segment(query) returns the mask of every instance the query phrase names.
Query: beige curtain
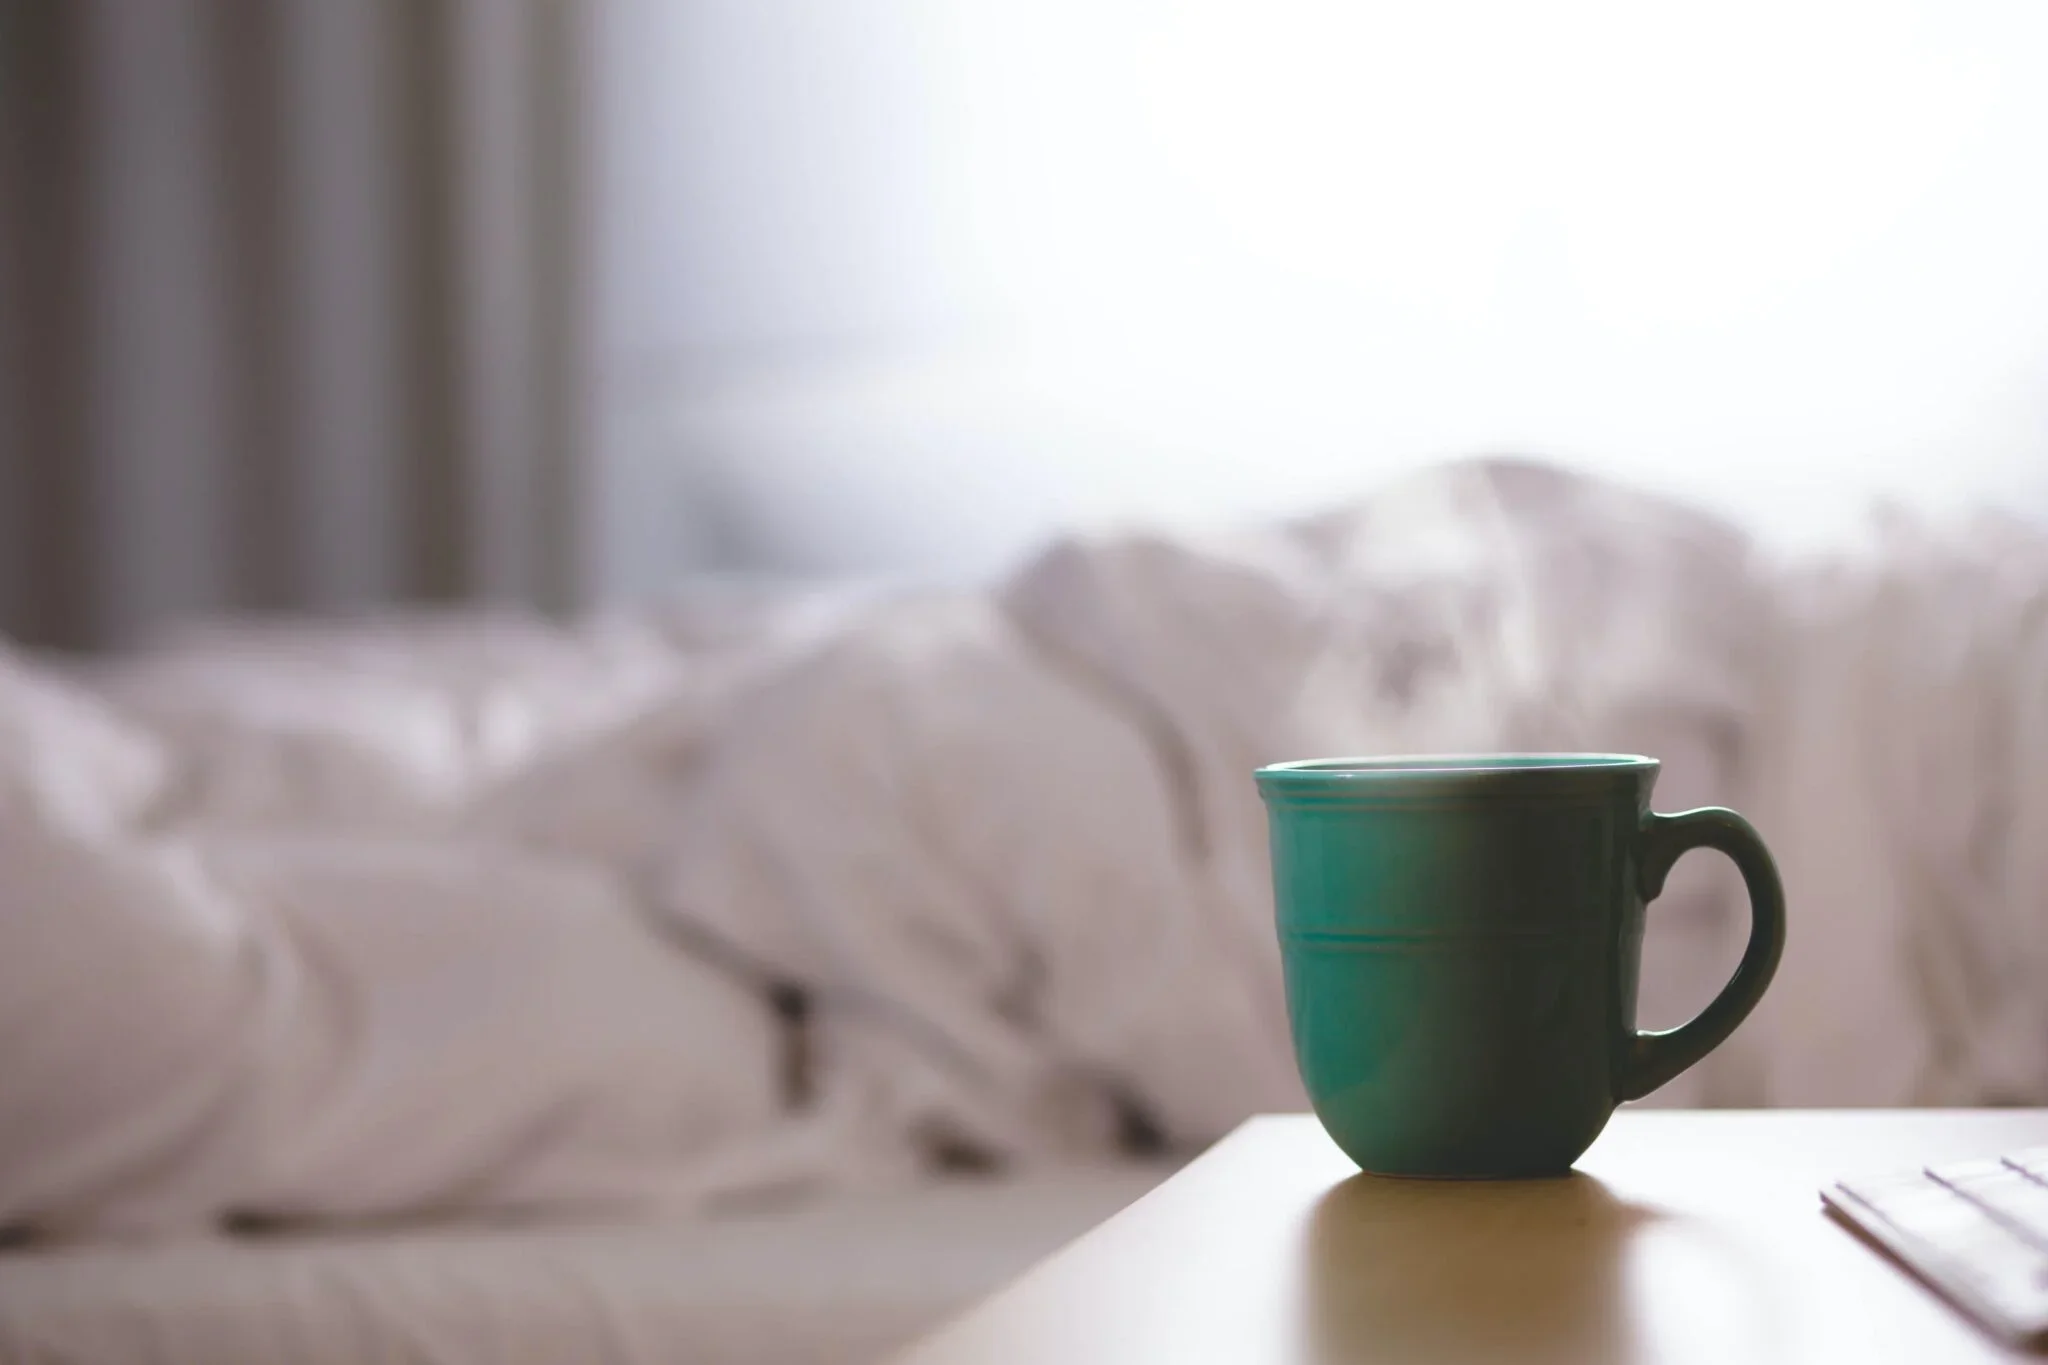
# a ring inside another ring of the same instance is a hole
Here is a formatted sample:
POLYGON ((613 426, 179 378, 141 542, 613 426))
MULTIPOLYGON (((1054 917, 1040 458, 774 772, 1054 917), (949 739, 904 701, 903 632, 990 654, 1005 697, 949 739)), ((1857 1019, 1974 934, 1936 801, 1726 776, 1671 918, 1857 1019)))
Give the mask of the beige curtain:
POLYGON ((586 444, 585 14, 575 0, 0 0, 0 629, 28 643, 85 648, 123 643, 181 615, 252 609, 348 611, 386 602, 478 600, 568 608, 583 588, 586 444))

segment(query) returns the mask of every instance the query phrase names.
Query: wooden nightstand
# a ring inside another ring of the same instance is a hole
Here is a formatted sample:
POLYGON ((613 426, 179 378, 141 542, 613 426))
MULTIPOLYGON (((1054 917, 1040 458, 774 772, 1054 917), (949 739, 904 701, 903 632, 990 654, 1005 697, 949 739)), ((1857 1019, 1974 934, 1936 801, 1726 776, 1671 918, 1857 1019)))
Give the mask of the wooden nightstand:
POLYGON ((1568 1179, 1489 1183, 1400 1181, 1359 1175, 1309 1116, 1255 1118, 1160 1188, 905 1354, 906 1365, 1037 1365, 1344 1362, 1466 1365, 1470 1362, 1714 1362, 1973 1362, 2039 1358, 2005 1349, 1901 1268, 1822 1212, 1817 1190, 1837 1179, 2048 1144, 2048 1110, 1936 1111, 1621 1112, 1568 1179))

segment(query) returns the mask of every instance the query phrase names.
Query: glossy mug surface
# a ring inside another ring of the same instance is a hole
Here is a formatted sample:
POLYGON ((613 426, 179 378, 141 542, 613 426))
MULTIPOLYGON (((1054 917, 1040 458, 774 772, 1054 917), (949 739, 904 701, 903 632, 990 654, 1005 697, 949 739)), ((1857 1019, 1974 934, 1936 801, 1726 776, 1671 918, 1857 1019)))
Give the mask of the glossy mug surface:
POLYGON ((1532 754, 1324 760, 1268 766, 1255 774, 1269 817, 1278 928, 1296 1060, 1319 1119, 1339 1146, 1367 1172, 1454 1178, 1561 1174, 1593 1143, 1619 1102, 1648 1094, 1723 1042, 1762 997, 1783 951, 1784 907, 1778 876, 1761 838, 1737 813, 1716 807, 1663 816, 1648 810, 1658 762, 1633 755, 1532 754), (1719 996, 1688 1024, 1666 1032, 1638 1033, 1634 1020, 1645 909, 1679 855, 1694 847, 1716 848, 1738 864, 1751 898, 1752 931, 1739 967, 1719 996))

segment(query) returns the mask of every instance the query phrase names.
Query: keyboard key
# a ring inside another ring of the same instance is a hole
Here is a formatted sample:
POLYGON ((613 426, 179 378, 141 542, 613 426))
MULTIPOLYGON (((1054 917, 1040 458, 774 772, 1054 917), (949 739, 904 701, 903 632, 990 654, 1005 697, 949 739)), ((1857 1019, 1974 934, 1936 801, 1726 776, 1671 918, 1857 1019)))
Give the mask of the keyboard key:
POLYGON ((2048 1333, 2048 1254, 1979 1204, 1924 1171, 1841 1183, 1823 1193, 1823 1200, 1886 1247, 1992 1331, 2012 1341, 2030 1342, 2048 1333))
POLYGON ((1927 1174, 1980 1207, 2041 1250, 2048 1253, 2048 1186, 1998 1159, 1930 1169, 1927 1174))

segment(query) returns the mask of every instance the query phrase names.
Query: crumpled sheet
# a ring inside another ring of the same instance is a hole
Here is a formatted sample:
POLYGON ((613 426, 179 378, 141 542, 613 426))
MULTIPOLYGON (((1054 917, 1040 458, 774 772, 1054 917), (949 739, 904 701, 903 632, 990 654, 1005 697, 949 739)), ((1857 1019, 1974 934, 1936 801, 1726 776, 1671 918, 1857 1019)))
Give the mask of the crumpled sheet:
POLYGON ((1745 796, 1776 850, 1791 909, 1787 951, 1775 986, 1737 1042, 1751 1102, 1793 1105, 1964 1105, 2048 1103, 2048 541, 2036 527, 1992 517, 1941 529, 1891 518, 1863 552, 1826 563, 1786 566, 1777 579, 1777 632, 1764 700, 1753 722, 1755 765, 1745 796))
MULTIPOLYGON (((1730 803, 1752 815, 1780 857, 1792 903, 1786 966, 1756 1018, 1658 1098, 1664 1104, 1966 1103, 2048 1098, 2048 992, 2041 991, 2048 878, 2048 550, 2029 528, 1902 529, 1833 564, 1762 562, 1735 528, 1682 506, 1539 465, 1495 460, 1444 467, 1327 514, 1223 537, 1105 532, 1060 540, 989 590, 772 599, 682 598, 565 630, 500 617, 202 634, 89 673, 0 659, 0 1221, 63 1231, 192 1229, 231 1217, 341 1219, 495 1208, 685 1206, 787 1186, 906 1178, 939 1162, 1053 1162, 1132 1144, 1201 1144, 1253 1112, 1302 1104, 1286 1037, 1254 766, 1313 755, 1498 749, 1615 749, 1662 757, 1658 808, 1730 803)), ((1747 926, 1734 873, 1705 855, 1682 862, 1652 912, 1640 1005, 1645 1025, 1677 1024, 1722 985, 1747 926)))
POLYGON ((382 622, 317 630, 267 627, 174 642, 80 680, 21 657, 0 657, 0 1111, 0 1224, 50 1236, 165 1236, 239 1222, 353 1221, 475 1212, 693 1208, 732 1182, 722 1173, 784 1110, 784 1041, 771 1007, 754 985, 675 947, 645 915, 612 866, 523 840, 527 786, 575 754, 658 729, 679 749, 706 723, 732 644, 651 613, 571 631, 489 618, 382 622))

